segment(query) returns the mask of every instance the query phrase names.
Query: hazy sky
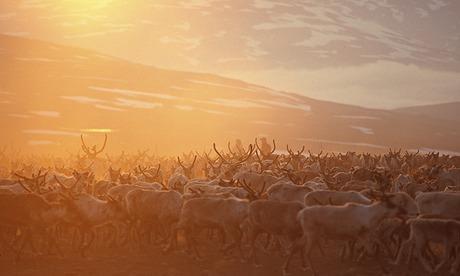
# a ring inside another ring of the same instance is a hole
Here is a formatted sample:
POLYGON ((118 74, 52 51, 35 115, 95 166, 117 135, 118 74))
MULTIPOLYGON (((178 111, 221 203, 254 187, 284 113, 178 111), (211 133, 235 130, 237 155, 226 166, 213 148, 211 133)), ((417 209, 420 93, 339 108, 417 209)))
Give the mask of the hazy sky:
POLYGON ((0 33, 35 38, 92 49, 129 60, 166 68, 215 73, 317 98, 371 107, 388 108, 419 104, 425 104, 460 100, 460 1, 454 0, 377 0, 319 1, 219 0, 157 1, 135 0, 2 0, 0 4, 0 33))

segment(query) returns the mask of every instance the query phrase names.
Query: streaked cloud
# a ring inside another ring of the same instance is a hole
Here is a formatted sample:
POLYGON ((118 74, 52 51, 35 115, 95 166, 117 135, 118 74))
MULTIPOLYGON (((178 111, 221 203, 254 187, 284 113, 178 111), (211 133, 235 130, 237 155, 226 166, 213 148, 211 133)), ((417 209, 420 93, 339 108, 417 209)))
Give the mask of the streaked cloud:
POLYGON ((26 134, 41 135, 60 136, 80 136, 80 133, 73 132, 67 131, 58 130, 48 129, 26 129, 22 131, 22 132, 26 134))
POLYGON ((57 111, 40 110, 37 110, 33 111, 29 111, 29 113, 40 116, 54 118, 59 118, 61 114, 61 113, 57 111))
POLYGON ((134 100, 122 98, 117 98, 115 103, 114 104, 119 106, 135 108, 142 109, 153 109, 158 108, 163 106, 163 104, 161 103, 155 103, 146 101, 134 100))
POLYGON ((58 144, 56 142, 48 140, 29 140, 27 143, 29 144, 27 145, 34 146, 51 145, 53 145, 58 144))

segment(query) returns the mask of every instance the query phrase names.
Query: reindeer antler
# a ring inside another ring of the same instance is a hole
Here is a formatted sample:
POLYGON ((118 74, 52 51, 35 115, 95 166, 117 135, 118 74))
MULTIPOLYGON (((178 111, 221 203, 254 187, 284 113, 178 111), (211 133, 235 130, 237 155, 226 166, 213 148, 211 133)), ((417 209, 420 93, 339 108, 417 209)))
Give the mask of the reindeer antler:
POLYGON ((18 178, 18 182, 22 187, 23 189, 29 193, 33 193, 33 192, 30 188, 26 187, 24 183, 19 179, 18 178))
POLYGON ((262 151, 258 144, 258 140, 256 136, 255 140, 255 144, 257 148, 261 153, 264 156, 268 156, 274 153, 276 149, 276 144, 274 138, 273 141, 273 147, 270 153, 266 154, 262 151))
POLYGON ((221 153, 217 150, 216 145, 217 144, 213 143, 213 148, 216 153, 221 159, 221 160, 227 164, 232 164, 224 158, 221 153))
POLYGON ((191 170, 193 168, 197 158, 197 156, 196 154, 192 163, 188 168, 184 166, 182 162, 181 161, 179 155, 177 158, 179 165, 185 170, 191 170))
POLYGON ((95 147, 94 145, 94 149, 90 149, 85 143, 84 141, 83 134, 80 135, 82 145, 81 146, 83 150, 87 155, 88 156, 92 157, 96 157, 96 155, 102 153, 105 148, 107 143, 108 137, 106 133, 103 135, 105 136, 103 145, 102 146, 100 150, 95 149, 95 147))
POLYGON ((304 152, 305 148, 305 146, 303 146, 301 150, 298 150, 296 154, 290 149, 288 144, 287 143, 286 147, 289 154, 293 156, 295 155, 299 156, 304 152))

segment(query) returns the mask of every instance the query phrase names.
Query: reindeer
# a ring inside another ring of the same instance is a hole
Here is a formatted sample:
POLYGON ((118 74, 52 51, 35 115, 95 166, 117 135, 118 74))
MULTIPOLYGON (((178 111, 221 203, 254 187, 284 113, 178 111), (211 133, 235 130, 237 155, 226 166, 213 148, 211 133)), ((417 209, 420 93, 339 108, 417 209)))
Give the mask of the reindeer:
POLYGON ((319 239, 324 236, 338 240, 344 240, 346 241, 355 240, 359 238, 366 239, 373 229, 377 227, 383 219, 403 215, 414 215, 418 213, 418 210, 414 200, 404 193, 399 193, 387 194, 383 192, 380 196, 380 200, 370 205, 364 205, 351 203, 341 206, 315 206, 305 208, 297 214, 297 218, 302 228, 303 235, 292 248, 287 261, 299 250, 305 246, 307 257, 310 267, 316 276, 316 272, 310 259, 311 249, 314 243, 319 239))
POLYGON ((368 205, 372 203, 372 200, 360 193, 352 191, 347 192, 341 191, 319 190, 307 193, 304 197, 304 202, 306 206, 323 206, 327 205, 336 206, 344 205, 348 203, 353 203, 365 205, 368 205))
POLYGON ((226 235, 232 239, 231 243, 223 247, 222 251, 225 252, 237 246, 240 248, 240 255, 244 257, 241 247, 241 239, 242 235, 240 227, 248 214, 248 209, 249 201, 232 197, 228 198, 197 198, 191 199, 185 202, 182 208, 180 219, 177 225, 174 229, 170 245, 168 251, 176 241, 177 231, 184 230, 187 245, 193 249, 196 257, 200 257, 193 234, 198 230, 205 228, 217 228, 223 231, 226 235))
POLYGON ((23 251, 28 244, 33 248, 33 243, 32 239, 34 234, 39 234, 46 240, 50 247, 54 246, 62 257, 62 253, 57 244, 54 238, 50 236, 49 229, 64 219, 74 217, 75 213, 70 209, 63 205, 58 203, 50 203, 41 196, 33 193, 29 189, 28 193, 20 194, 0 194, 0 228, 9 227, 19 228, 21 232, 19 249, 16 254, 16 260, 19 260, 23 251))
POLYGON ((88 147, 85 143, 83 138, 83 134, 80 136, 81 140, 81 147, 85 154, 86 159, 95 160, 99 154, 103 152, 106 146, 107 141, 108 137, 106 133, 105 135, 104 142, 101 148, 99 149, 97 149, 97 145, 93 145, 92 147, 88 147))
POLYGON ((138 181, 139 180, 152 183, 158 181, 158 179, 161 183, 161 180, 159 180, 161 165, 160 163, 157 168, 156 171, 153 175, 152 173, 153 169, 142 168, 139 164, 138 167, 138 171, 143 177, 144 178, 138 177, 138 181))
POLYGON ((305 195, 313 191, 310 187, 306 186, 297 185, 289 181, 290 182, 283 181, 279 181, 268 188, 266 194, 267 192, 268 199, 272 200, 276 200, 284 202, 298 202, 303 204, 305 195))
POLYGON ((290 149, 288 144, 287 143, 286 147, 288 154, 289 152, 290 158, 290 162, 292 165, 294 170, 301 170, 303 167, 303 155, 302 155, 305 149, 305 146, 303 146, 301 150, 300 150, 295 153, 290 149))
POLYGON ((66 221, 69 224, 74 226, 78 229, 81 236, 81 240, 79 248, 81 256, 85 257, 87 251, 90 247, 95 237, 95 230, 98 228, 109 225, 112 227, 115 232, 111 243, 115 243, 118 232, 116 225, 128 219, 128 215, 122 204, 121 199, 115 199, 108 195, 106 201, 99 199, 87 194, 74 195, 68 192, 68 195, 62 194, 65 198, 64 202, 68 207, 76 211, 79 218, 66 221))
MULTIPOLYGON (((291 245, 302 235, 300 225, 296 218, 298 213, 304 208, 304 204, 297 202, 287 202, 272 200, 255 200, 249 205, 248 220, 248 238, 251 248, 249 258, 252 258, 254 265, 259 266, 256 255, 255 243, 260 233, 266 233, 277 236, 281 238, 286 238, 291 245)), ((289 258, 284 265, 283 271, 286 273, 289 265, 289 258)), ((304 267, 303 249, 301 250, 301 259, 304 267)))
POLYGON ((108 180, 112 182, 118 182, 121 175, 121 168, 120 168, 117 170, 113 169, 112 166, 110 166, 108 172, 109 172, 108 177, 109 177, 108 180))
POLYGON ((196 154, 191 165, 189 166, 184 166, 180 159, 180 157, 177 157, 178 164, 180 165, 170 177, 168 180, 168 184, 167 185, 168 189, 172 189, 181 192, 179 193, 183 193, 185 184, 187 183, 192 176, 192 171, 196 161, 197 157, 197 155, 196 154))
POLYGON ((418 206, 419 212, 422 217, 435 217, 449 219, 453 219, 460 220, 460 194, 456 193, 444 192, 428 192, 422 193, 416 196, 415 200, 418 206))
MULTIPOLYGON (((456 247, 460 246, 460 222, 453 220, 435 219, 415 218, 407 221, 407 223, 410 227, 410 237, 402 244, 395 263, 399 265, 402 261, 403 253, 409 251, 409 264, 408 269, 412 262, 413 254, 419 260, 426 271, 430 273, 437 273, 443 266, 449 262, 449 257, 452 251, 456 250, 456 247), (430 263, 425 259, 424 254, 425 249, 429 247, 430 242, 442 243, 443 247, 444 247, 442 261, 434 268, 432 268, 430 263)), ((458 268, 460 257, 457 253, 457 259, 450 269, 450 274, 454 275, 458 274, 458 268)))
POLYGON ((178 221, 183 202, 181 194, 176 191, 161 191, 138 189, 134 189, 126 194, 125 200, 126 202, 126 208, 133 223, 139 222, 140 226, 146 227, 148 232, 153 227, 156 231, 161 230, 165 233, 170 233, 172 229, 173 224, 178 221))
POLYGON ((42 188, 46 182, 48 172, 43 173, 40 169, 38 173, 36 176, 33 172, 31 178, 21 175, 18 173, 14 173, 14 176, 18 177, 18 183, 3 187, 9 189, 15 193, 22 193, 27 192, 27 190, 23 184, 21 180, 25 181, 25 184, 30 187, 34 190, 40 192, 42 188))

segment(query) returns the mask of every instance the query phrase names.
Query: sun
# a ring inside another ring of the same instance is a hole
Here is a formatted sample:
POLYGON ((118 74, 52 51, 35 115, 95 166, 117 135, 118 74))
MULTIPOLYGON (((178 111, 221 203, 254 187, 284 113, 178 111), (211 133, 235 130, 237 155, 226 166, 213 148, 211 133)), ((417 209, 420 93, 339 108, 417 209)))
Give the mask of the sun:
POLYGON ((113 132, 113 129, 103 128, 93 128, 89 129, 82 129, 79 131, 86 133, 109 133, 113 132))

